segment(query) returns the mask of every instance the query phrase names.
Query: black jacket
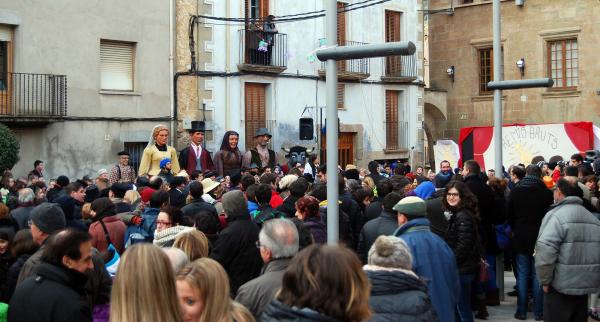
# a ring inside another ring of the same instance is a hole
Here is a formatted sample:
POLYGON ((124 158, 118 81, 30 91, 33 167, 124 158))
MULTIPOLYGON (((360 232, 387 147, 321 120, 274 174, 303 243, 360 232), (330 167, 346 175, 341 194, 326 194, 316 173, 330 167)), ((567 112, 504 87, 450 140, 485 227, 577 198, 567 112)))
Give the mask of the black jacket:
POLYGON ((334 319, 319 313, 309 308, 301 308, 291 307, 275 299, 267 306, 260 319, 261 322, 335 322, 338 321, 334 319))
POLYGON ((364 214, 364 220, 367 222, 378 217, 381 213, 383 210, 383 206, 382 199, 384 198, 379 198, 369 204, 365 209, 364 214))
POLYGON ((380 216, 367 222, 363 227, 360 233, 358 244, 357 252, 363 263, 367 263, 368 252, 372 245, 379 236, 386 235, 392 235, 398 227, 397 214, 384 211, 380 215, 380 216))
POLYGON ((210 241, 212 242, 216 241, 210 236, 216 236, 220 229, 220 223, 216 208, 209 203, 205 202, 201 197, 197 199, 192 199, 192 201, 181 209, 184 216, 192 218, 197 225, 196 228, 206 234, 210 241), (198 216, 203 212, 202 217, 198 216))
POLYGON ((479 217, 481 218, 479 234, 480 232, 481 241, 486 253, 496 254, 500 252, 496 238, 495 225, 500 224, 505 220, 501 211, 496 207, 494 195, 492 190, 478 174, 469 174, 464 179, 464 183, 477 198, 478 203, 479 217))
POLYGON ((48 264, 43 262, 37 269, 36 275, 25 280, 16 290, 10 302, 8 313, 8 320, 17 322, 26 321, 51 322, 92 321, 92 314, 91 309, 85 299, 85 292, 84 287, 86 280, 86 275, 60 267, 48 264))
POLYGON ((288 218, 294 218, 296 213, 295 204, 299 197, 293 196, 294 195, 289 195, 288 197, 284 199, 283 204, 282 204, 275 209, 277 210, 284 213, 285 213, 288 218))
POLYGON ((396 270, 378 269, 374 266, 365 266, 365 272, 371 283, 371 295, 369 300, 369 304, 373 312, 373 315, 370 321, 375 322, 383 321, 404 322, 421 322, 438 321, 435 311, 432 306, 425 283, 420 280, 415 276, 400 270, 396 270))
POLYGON ((448 245, 454 251, 458 269, 461 274, 473 274, 478 272, 481 255, 481 246, 477 230, 477 223, 475 217, 466 210, 461 210, 450 217, 447 234, 445 239, 448 245))
POLYGON ((258 240, 259 230, 258 226, 250 219, 248 212, 243 212, 238 214, 229 214, 227 219, 229 224, 219 235, 210 257, 221 264, 228 274, 230 282, 231 294, 235 295, 239 287, 250 280, 259 276, 263 262, 256 244, 258 240))
POLYGON ((512 229, 513 235, 512 246, 513 252, 532 256, 534 248, 538 235, 542 220, 553 201, 553 194, 544 184, 541 179, 531 176, 526 176, 511 190, 507 204, 507 216, 508 222, 512 229))
POLYGON ((430 198, 426 200, 427 212, 427 217, 430 222, 430 227, 431 231, 442 238, 444 237, 448 228, 448 222, 444 214, 443 205, 443 200, 444 188, 433 193, 430 198))

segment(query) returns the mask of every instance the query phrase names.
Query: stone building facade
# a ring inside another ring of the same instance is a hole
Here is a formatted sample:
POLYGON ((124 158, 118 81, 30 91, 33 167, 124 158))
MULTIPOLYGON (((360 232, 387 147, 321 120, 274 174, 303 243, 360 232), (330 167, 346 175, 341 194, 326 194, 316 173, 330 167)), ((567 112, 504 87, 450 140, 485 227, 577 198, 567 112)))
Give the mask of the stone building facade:
MULTIPOLYGON (((600 48, 600 7, 596 1, 540 0, 526 0, 522 6, 508 0, 501 2, 501 43, 503 50, 503 79, 529 79, 551 77, 555 80, 554 88, 510 90, 502 93, 504 123, 550 123, 580 121, 593 121, 596 125, 600 123, 600 65, 597 61, 600 48), (523 71, 515 64, 522 59, 525 63, 523 71)), ((427 23, 429 81, 425 97, 425 114, 426 128, 430 128, 429 143, 441 138, 458 139, 459 131, 462 127, 493 125, 493 91, 487 91, 483 84, 493 78, 492 23, 492 0, 429 0, 427 23), (452 68, 454 73, 450 78, 447 70, 452 68)))

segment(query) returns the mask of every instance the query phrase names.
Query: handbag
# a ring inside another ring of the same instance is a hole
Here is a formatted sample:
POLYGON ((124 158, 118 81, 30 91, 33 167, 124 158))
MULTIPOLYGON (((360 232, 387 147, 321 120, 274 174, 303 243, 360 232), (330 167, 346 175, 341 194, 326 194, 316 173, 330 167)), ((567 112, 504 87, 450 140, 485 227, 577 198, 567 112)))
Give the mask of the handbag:
POLYGON ((104 231, 106 240, 108 244, 108 247, 106 251, 102 252, 102 256, 105 262, 105 267, 110 276, 113 277, 116 275, 117 269, 120 262, 120 256, 118 252, 111 241, 108 231, 102 219, 100 219, 100 223, 104 231))
POLYGON ((490 278, 489 273, 489 265, 485 259, 481 258, 480 257, 479 270, 479 281, 482 282, 487 282, 489 279, 490 278))

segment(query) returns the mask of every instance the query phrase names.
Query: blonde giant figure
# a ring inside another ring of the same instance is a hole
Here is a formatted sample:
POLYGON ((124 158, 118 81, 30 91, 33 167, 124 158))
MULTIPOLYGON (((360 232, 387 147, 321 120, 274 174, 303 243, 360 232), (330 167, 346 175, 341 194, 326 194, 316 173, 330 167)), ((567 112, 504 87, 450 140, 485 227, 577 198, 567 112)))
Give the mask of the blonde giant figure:
POLYGON ((144 149, 138 173, 139 176, 154 176, 160 173, 160 162, 166 158, 170 159, 172 167, 171 172, 175 174, 179 173, 180 169, 177 153, 174 147, 167 145, 169 130, 165 125, 156 125, 153 129, 151 138, 146 148, 144 149))
POLYGON ((110 322, 130 322, 134 321, 155 322, 178 322, 182 321, 175 283, 174 273, 170 262, 166 254, 158 247, 148 243, 142 243, 134 245, 125 251, 121 259, 112 288, 110 307, 110 322))

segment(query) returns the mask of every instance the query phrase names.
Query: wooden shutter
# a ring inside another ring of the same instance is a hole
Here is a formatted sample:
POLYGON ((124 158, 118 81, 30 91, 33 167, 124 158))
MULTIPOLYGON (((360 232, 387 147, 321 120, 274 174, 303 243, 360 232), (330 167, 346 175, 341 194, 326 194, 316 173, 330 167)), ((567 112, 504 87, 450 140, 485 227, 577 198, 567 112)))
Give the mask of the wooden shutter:
MULTIPOLYGON (((400 28, 401 18, 401 14, 400 12, 385 10, 385 42, 396 42, 401 41, 401 32, 400 28)), ((390 56, 386 58, 386 75, 392 76, 396 75, 400 76, 401 72, 401 56, 390 56)))
POLYGON ((266 127, 266 84, 258 83, 245 83, 245 135, 246 151, 254 146, 254 142, 253 138, 258 128, 262 127, 266 127))
POLYGON ((134 44, 132 43, 105 40, 101 40, 100 45, 100 62, 101 84, 101 89, 109 90, 132 91, 134 82, 134 44))
POLYGON ((385 112, 386 120, 386 149, 398 149, 398 103, 398 99, 399 95, 398 91, 387 90, 386 93, 386 114, 385 112))
POLYGON ((339 84, 338 82, 337 87, 337 104, 336 104, 338 109, 342 109, 344 108, 345 86, 344 84, 339 84))
POLYGON ((267 17, 269 14, 269 0, 260 0, 259 7, 260 17, 263 18, 267 17))
MULTIPOLYGON (((355 164, 354 155, 354 145, 355 133, 349 132, 340 132, 338 139, 338 163, 343 169, 348 164, 355 164)), ((327 148, 326 143, 326 134, 323 134, 321 138, 321 154, 320 156, 321 164, 325 164, 327 162, 326 155, 327 148)))
MULTIPOLYGON (((337 18, 337 44, 341 46, 346 45, 346 12, 338 12, 345 8, 347 4, 342 2, 337 2, 337 7, 338 11, 337 18)), ((341 60, 337 62, 338 72, 342 72, 346 71, 346 60, 341 60)))

